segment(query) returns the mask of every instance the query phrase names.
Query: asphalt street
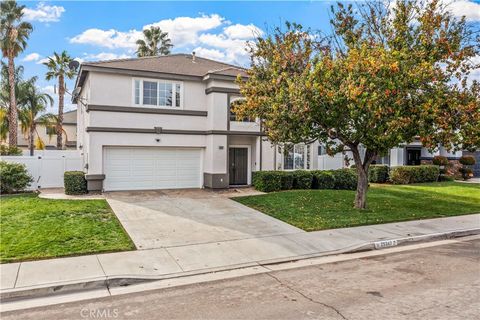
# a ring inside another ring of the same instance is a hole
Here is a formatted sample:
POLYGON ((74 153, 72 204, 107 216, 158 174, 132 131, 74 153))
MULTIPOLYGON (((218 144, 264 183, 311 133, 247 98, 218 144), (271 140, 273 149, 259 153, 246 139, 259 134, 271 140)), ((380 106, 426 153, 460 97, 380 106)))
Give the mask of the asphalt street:
POLYGON ((456 243, 340 262, 267 273, 174 288, 143 292, 25 310, 3 313, 1 320, 20 319, 201 319, 387 319, 449 319, 480 319, 480 240, 467 240, 456 243))

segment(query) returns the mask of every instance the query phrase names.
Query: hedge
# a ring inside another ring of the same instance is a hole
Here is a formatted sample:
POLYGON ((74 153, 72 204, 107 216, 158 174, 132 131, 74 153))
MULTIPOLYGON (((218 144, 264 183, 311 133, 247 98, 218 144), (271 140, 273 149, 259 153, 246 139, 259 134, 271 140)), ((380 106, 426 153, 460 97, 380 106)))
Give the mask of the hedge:
POLYGON ((440 173, 439 167, 434 165, 422 165, 418 166, 403 166, 395 167, 391 168, 390 173, 390 181, 394 184, 407 184, 414 183, 433 182, 437 181, 440 173))
POLYGON ((277 191, 281 190, 282 186, 282 179, 283 171, 258 171, 253 174, 253 184, 256 190, 264 192, 270 192, 277 191))
POLYGON ((472 156, 462 156, 459 160, 459 162, 463 165, 474 165, 476 162, 474 157, 472 156))
POLYGON ((285 172, 281 172, 281 190, 289 190, 293 188, 294 178, 293 172, 287 171, 288 172, 283 171, 285 172))
POLYGON ((434 156, 432 160, 432 162, 434 165, 443 166, 447 166, 449 163, 448 158, 444 156, 434 156))
POLYGON ((335 180, 332 171, 318 170, 316 171, 312 171, 313 179, 312 184, 312 188, 315 189, 334 189, 335 187, 335 180))
POLYGON ((389 171, 389 167, 386 165, 371 165, 369 169, 369 182, 376 183, 386 183, 388 180, 389 171))
POLYGON ((14 163, 9 163, 5 161, 0 161, 0 193, 12 193, 16 192, 23 191, 29 186, 33 179, 28 172, 24 164, 14 163))
POLYGON ((313 177, 311 172, 310 171, 302 170, 295 170, 297 171, 293 171, 293 188, 296 189, 311 189, 312 187, 312 183, 313 177))
POLYGON ((64 174, 64 182, 65 194, 70 195, 75 195, 86 194, 87 192, 87 182, 85 178, 85 173, 81 171, 66 171, 64 174))
POLYGON ((336 170, 331 171, 333 175, 335 183, 335 189, 344 190, 356 190, 358 178, 355 169, 340 169, 336 170))

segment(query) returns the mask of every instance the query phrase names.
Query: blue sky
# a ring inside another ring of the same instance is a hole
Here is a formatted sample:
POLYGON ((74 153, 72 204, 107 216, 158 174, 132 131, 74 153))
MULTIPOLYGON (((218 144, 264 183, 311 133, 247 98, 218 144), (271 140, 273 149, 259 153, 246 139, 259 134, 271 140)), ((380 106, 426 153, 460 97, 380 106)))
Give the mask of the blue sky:
MULTIPOLYGON (((199 1, 195 2, 125 1, 45 1, 41 2, 29 1, 19 2, 27 6, 25 16, 34 26, 27 48, 17 59, 16 63, 24 65, 26 77, 39 76, 38 84, 45 91, 53 95, 53 82, 44 81, 45 67, 40 63, 55 51, 60 52, 65 49, 73 57, 81 61, 91 61, 120 58, 134 56, 135 48, 134 42, 141 36, 141 31, 145 26, 156 25, 168 32, 174 45, 173 52, 182 52, 189 53, 196 50, 196 55, 242 65, 249 61, 243 47, 245 42, 252 38, 255 33, 264 33, 273 27, 281 25, 286 21, 294 21, 311 28, 325 31, 329 30, 329 10, 334 1, 248 2, 216 2, 199 1)), ((457 16, 466 15, 470 22, 480 24, 480 0, 449 0, 452 12, 457 16)), ((73 86, 73 80, 66 84, 70 90, 73 86)), ((75 105, 68 105, 66 109, 72 109, 75 105)), ((56 111, 55 107, 48 111, 56 111)))

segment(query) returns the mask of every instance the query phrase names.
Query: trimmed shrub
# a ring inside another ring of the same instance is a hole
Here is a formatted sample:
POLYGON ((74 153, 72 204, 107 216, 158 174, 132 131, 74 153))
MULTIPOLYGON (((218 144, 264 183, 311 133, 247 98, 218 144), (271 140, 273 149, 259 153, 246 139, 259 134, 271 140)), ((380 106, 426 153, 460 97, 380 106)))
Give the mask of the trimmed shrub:
POLYGON ((438 166, 432 165, 421 165, 419 166, 403 166, 395 167, 390 170, 390 179, 393 184, 405 184, 416 183, 433 182, 437 181, 440 173, 438 166))
POLYGON ((441 166, 447 166, 449 163, 447 158, 443 156, 434 156, 432 160, 432 162, 434 165, 441 166))
POLYGON ((369 169, 369 182, 376 183, 385 183, 388 181, 389 167, 386 165, 371 165, 369 169))
POLYGON ((0 155, 5 156, 21 156, 22 154, 22 150, 16 146, 0 145, 0 155))
POLYGON ((12 193, 16 192, 23 191, 29 186, 33 179, 28 172, 24 164, 14 163, 9 163, 4 161, 0 161, 0 193, 12 193))
POLYGON ((311 172, 310 171, 302 170, 295 170, 297 171, 293 171, 293 188, 296 189, 311 189, 312 187, 312 183, 313 177, 311 172))
POLYGON ((345 190, 356 190, 358 178, 356 173, 354 169, 339 169, 337 170, 332 170, 331 172, 333 176, 335 182, 334 189, 345 190))
POLYGON ((87 182, 85 178, 85 173, 81 171, 66 171, 64 174, 64 182, 65 194, 70 195, 75 195, 86 194, 87 192, 87 182))
POLYGON ((476 162, 474 157, 472 156, 461 156, 459 160, 460 164, 470 166, 470 165, 474 165, 476 162))
POLYGON ((331 171, 318 170, 316 171, 312 171, 313 178, 312 183, 312 188, 315 189, 334 189, 335 185, 335 180, 333 175, 331 171))
POLYGON ((294 177, 293 172, 287 172, 283 171, 285 172, 278 172, 281 173, 281 190, 289 190, 293 188, 294 177))
POLYGON ((461 168, 460 167, 459 171, 462 175, 462 178, 465 180, 467 180, 473 177, 473 169, 465 167, 461 168))
POLYGON ((257 171, 253 176, 253 184, 256 190, 264 192, 269 192, 278 191, 282 189, 282 177, 283 173, 279 171, 257 171))

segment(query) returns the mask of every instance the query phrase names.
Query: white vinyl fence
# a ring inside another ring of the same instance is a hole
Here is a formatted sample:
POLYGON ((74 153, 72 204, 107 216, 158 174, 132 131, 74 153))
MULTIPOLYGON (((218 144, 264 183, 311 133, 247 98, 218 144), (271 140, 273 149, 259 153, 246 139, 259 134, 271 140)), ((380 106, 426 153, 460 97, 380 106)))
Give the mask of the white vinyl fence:
POLYGON ((28 189, 33 190, 41 188, 46 188, 63 187, 63 176, 65 171, 83 171, 83 161, 79 152, 75 150, 39 150, 41 151, 36 151, 34 156, 25 155, 21 156, 1 156, 0 159, 8 162, 25 164, 29 172, 34 180, 28 189))

